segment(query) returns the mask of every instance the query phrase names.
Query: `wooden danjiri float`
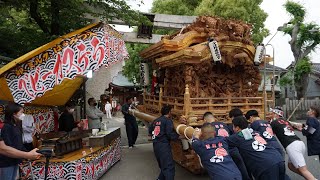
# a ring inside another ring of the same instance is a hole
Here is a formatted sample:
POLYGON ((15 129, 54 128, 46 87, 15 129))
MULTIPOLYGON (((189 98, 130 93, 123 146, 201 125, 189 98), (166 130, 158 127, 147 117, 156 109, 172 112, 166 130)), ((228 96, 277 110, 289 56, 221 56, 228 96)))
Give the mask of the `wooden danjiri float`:
POLYGON ((152 68, 158 75, 158 82, 160 87, 159 93, 149 93, 144 91, 144 100, 143 105, 138 108, 140 110, 131 110, 131 113, 139 119, 151 122, 160 115, 160 110, 162 106, 168 104, 173 106, 174 127, 179 134, 185 136, 187 140, 180 140, 176 142, 172 142, 172 150, 175 161, 187 169, 196 174, 202 173, 203 169, 199 163, 199 159, 188 142, 192 136, 194 128, 203 125, 202 115, 208 111, 213 112, 217 120, 230 123, 228 112, 232 109, 237 107, 245 112, 250 109, 256 109, 263 117, 264 113, 264 98, 258 96, 258 88, 262 79, 258 67, 254 65, 254 58, 257 51, 250 38, 251 30, 251 25, 235 20, 226 20, 216 17, 199 16, 195 22, 178 32, 172 35, 163 37, 161 41, 142 51, 140 55, 146 63, 151 64, 152 68), (214 61, 210 50, 208 38, 217 41, 221 56, 221 62, 214 61), (184 115, 187 119, 187 125, 179 124, 179 118, 184 115))

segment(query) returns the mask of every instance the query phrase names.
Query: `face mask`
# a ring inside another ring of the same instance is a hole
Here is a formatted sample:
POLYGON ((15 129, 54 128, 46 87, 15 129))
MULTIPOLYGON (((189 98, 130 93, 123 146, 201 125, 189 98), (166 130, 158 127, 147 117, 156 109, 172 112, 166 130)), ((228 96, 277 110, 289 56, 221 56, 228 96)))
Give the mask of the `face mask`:
POLYGON ((74 109, 70 109, 69 112, 72 113, 74 112, 74 109))
POLYGON ((18 119, 23 120, 24 120, 25 114, 23 112, 21 115, 17 117, 18 119))

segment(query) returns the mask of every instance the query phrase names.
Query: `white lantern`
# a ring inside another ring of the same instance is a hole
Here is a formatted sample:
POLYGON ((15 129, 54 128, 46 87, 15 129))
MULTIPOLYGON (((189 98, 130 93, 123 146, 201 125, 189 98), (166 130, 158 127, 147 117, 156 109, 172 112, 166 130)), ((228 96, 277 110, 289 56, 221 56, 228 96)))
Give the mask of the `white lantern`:
POLYGON ((264 50, 265 48, 264 44, 259 44, 256 48, 256 50, 254 60, 254 65, 258 66, 261 62, 263 58, 264 54, 264 50))
POLYGON ((221 62, 221 55, 217 41, 213 40, 215 39, 210 39, 208 44, 212 55, 213 60, 216 64, 216 62, 221 62))
POLYGON ((141 63, 140 66, 140 80, 141 82, 139 83, 143 86, 146 86, 150 84, 149 75, 149 67, 147 63, 141 63))

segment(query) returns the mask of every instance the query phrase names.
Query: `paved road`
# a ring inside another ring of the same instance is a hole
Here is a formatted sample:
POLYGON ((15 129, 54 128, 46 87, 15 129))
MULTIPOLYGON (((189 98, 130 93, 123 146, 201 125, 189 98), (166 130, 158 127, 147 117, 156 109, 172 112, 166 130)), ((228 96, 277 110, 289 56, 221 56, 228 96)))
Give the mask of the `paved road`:
MULTIPOLYGON (((128 149, 127 144, 127 140, 125 130, 123 123, 123 118, 117 117, 110 121, 109 126, 121 126, 122 142, 122 160, 109 170, 101 179, 104 180, 122 180, 126 179, 131 180, 151 180, 155 179, 159 173, 158 165, 154 156, 153 151, 152 144, 147 141, 147 131, 144 127, 139 127, 139 135, 137 143, 137 147, 133 149, 128 149)), ((197 176, 192 174, 180 166, 176 164, 176 174, 175 179, 178 180, 207 180, 210 178, 206 175, 199 175, 197 176)), ((311 157, 307 157, 307 162, 309 170, 316 176, 316 178, 320 179, 320 165, 319 160, 317 156, 313 156, 311 157)), ((304 179, 287 169, 288 174, 292 180, 297 180, 304 179)), ((301 132, 297 132, 297 135, 306 142, 306 138, 302 136, 301 132)), ((286 160, 287 163, 287 157, 286 160)))

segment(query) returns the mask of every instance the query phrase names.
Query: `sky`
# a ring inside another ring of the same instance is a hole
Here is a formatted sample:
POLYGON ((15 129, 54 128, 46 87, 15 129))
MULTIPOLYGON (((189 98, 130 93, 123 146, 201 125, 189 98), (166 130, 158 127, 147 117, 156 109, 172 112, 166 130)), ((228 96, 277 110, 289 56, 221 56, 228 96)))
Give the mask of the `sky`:
MULTIPOLYGON (((265 27, 270 30, 270 35, 264 39, 263 43, 267 43, 276 32, 278 33, 275 36, 270 42, 274 47, 275 65, 280 67, 285 68, 291 64, 294 59, 290 47, 289 43, 290 39, 291 39, 289 35, 285 35, 281 32, 277 32, 277 28, 290 20, 289 16, 284 9, 283 4, 288 0, 264 0, 260 7, 268 14, 268 16, 265 22, 265 27)), ((306 18, 306 22, 314 22, 320 25, 320 15, 319 10, 320 4, 320 0, 294 0, 295 2, 299 2, 306 8, 307 12, 306 18)), ((143 3, 140 7, 136 5, 136 0, 129 0, 128 4, 134 9, 138 10, 142 12, 149 12, 152 6, 153 0, 143 0, 144 5, 143 3)), ((311 54, 311 58, 312 62, 316 63, 320 63, 320 44, 314 53, 311 54)), ((128 27, 123 26, 116 26, 116 30, 124 32, 129 32, 133 30, 128 27)), ((267 46, 267 54, 273 55, 273 49, 271 46, 267 46)))

